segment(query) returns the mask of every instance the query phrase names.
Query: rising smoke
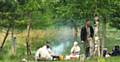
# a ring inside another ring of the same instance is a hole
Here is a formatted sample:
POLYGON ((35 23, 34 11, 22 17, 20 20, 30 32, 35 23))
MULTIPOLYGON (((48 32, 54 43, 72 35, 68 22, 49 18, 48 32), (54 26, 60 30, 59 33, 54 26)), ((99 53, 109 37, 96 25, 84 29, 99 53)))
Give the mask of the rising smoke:
POLYGON ((58 44, 54 46, 53 46, 52 50, 53 50, 55 55, 61 55, 65 50, 67 48, 71 45, 69 44, 72 43, 73 39, 73 30, 69 27, 63 27, 65 28, 60 28, 56 36, 56 38, 58 42, 58 44))

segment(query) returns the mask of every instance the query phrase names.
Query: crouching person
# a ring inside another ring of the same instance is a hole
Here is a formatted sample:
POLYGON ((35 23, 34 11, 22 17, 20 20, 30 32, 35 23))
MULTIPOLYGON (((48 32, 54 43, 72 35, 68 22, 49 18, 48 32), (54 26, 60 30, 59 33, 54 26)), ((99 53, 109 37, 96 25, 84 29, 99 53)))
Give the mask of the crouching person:
POLYGON ((49 45, 44 45, 44 46, 38 49, 35 54, 35 61, 44 60, 52 60, 52 54, 53 54, 51 49, 49 45))

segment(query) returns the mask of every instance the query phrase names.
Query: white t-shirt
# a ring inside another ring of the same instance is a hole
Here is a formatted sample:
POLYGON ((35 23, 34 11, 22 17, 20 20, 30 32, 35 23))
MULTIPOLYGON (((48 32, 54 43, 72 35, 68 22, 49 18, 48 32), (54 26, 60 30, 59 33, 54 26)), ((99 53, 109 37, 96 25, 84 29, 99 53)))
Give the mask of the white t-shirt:
POLYGON ((52 57, 48 50, 46 46, 42 46, 44 47, 38 49, 35 54, 35 58, 36 60, 41 58, 52 59, 52 57))

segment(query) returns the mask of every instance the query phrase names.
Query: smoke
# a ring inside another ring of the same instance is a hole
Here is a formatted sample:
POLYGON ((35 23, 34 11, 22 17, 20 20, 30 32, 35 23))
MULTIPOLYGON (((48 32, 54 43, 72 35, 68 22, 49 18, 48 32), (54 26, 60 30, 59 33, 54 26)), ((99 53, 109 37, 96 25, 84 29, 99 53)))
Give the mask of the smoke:
POLYGON ((54 45, 53 50, 55 54, 55 55, 59 55, 63 52, 64 48, 64 44, 62 43, 57 46, 55 46, 54 45))
POLYGON ((71 28, 67 27, 62 27, 64 28, 60 28, 57 34, 56 39, 58 43, 56 44, 58 45, 53 46, 52 50, 54 51, 55 55, 62 55, 60 54, 64 53, 65 49, 69 47, 71 42, 72 40, 73 42, 73 36, 72 38, 73 34, 73 30, 71 28))

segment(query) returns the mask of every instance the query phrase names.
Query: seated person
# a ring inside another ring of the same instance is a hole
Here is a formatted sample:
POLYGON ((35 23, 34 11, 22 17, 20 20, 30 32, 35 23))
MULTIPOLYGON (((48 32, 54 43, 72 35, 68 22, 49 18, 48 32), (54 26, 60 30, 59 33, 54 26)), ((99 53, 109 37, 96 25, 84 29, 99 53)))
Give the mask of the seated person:
POLYGON ((36 61, 41 60, 52 60, 52 54, 53 54, 51 49, 49 45, 44 45, 44 46, 38 49, 35 54, 35 59, 36 61))
POLYGON ((80 53, 80 47, 78 46, 78 42, 75 41, 73 47, 71 49, 71 54, 75 55, 79 55, 80 53))
POLYGON ((107 57, 105 58, 110 57, 110 55, 106 47, 105 49, 104 47, 103 52, 103 57, 107 57))
POLYGON ((119 45, 115 45, 112 51, 111 56, 120 56, 120 46, 119 45))
POLYGON ((75 41, 73 47, 71 49, 71 54, 67 56, 66 55, 66 60, 71 59, 75 59, 79 58, 80 51, 80 47, 78 46, 78 42, 75 41))

